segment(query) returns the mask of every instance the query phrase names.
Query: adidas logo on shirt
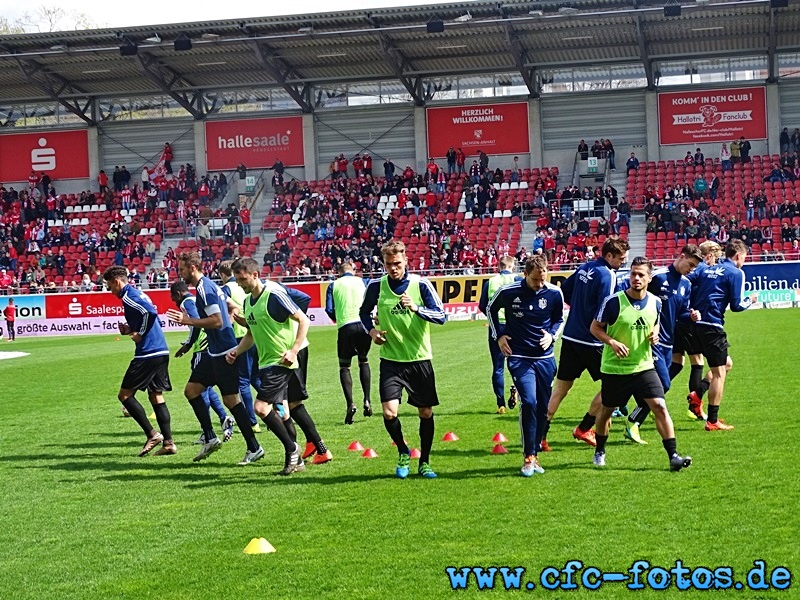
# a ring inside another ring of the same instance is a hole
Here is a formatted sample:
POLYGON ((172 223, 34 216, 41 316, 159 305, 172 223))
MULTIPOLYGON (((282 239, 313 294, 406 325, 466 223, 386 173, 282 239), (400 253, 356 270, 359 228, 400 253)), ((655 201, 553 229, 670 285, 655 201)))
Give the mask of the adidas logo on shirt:
POLYGON ((399 302, 391 309, 390 314, 397 315, 403 314, 407 314, 409 313, 409 309, 408 308, 403 306, 401 302, 399 302))
POLYGON ((632 330, 643 330, 648 329, 648 326, 646 322, 643 317, 639 317, 637 320, 631 327, 632 330))

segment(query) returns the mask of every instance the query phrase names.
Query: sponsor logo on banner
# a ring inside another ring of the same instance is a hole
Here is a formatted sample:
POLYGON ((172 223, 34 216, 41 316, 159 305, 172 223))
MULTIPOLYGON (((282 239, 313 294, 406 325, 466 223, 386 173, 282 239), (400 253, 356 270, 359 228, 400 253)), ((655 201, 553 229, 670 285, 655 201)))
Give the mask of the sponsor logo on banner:
POLYGON ((520 154, 529 153, 528 103, 521 102, 466 106, 433 108, 426 109, 427 125, 428 157, 444 157, 450 146, 456 149, 460 147, 466 155, 475 155, 480 150, 490 154, 520 154))
POLYGON ((660 144, 664 145, 677 144, 694 144, 731 141, 743 136, 747 139, 767 139, 766 91, 764 87, 749 87, 726 89, 662 93, 658 93, 659 125, 660 144))
MULTIPOLYGON (((12 296, 16 310, 16 318, 18 321, 23 320, 28 320, 41 319, 47 317, 44 296, 38 295, 24 295, 18 296, 12 296)), ((3 297, 0 305, 0 309, 4 308, 7 303, 7 299, 3 297)))
POLYGON ((20 134, 0 135, 0 181, 27 181, 32 170, 38 174, 45 173, 53 179, 80 179, 89 177, 88 142, 88 134, 86 130, 74 130, 72 131, 54 131, 20 134))
POLYGON ((234 169, 241 163, 250 168, 268 168, 273 165, 276 159, 280 159, 286 166, 302 166, 304 161, 302 116, 282 117, 238 120, 206 121, 205 126, 207 161, 208 170, 234 169))
MULTIPOLYGON (((109 317, 124 318, 124 309, 120 299, 109 292, 63 294, 44 295, 48 318, 64 318, 109 317)), ((173 306, 168 290, 145 290, 147 295, 161 315, 165 314, 167 309, 173 306)))

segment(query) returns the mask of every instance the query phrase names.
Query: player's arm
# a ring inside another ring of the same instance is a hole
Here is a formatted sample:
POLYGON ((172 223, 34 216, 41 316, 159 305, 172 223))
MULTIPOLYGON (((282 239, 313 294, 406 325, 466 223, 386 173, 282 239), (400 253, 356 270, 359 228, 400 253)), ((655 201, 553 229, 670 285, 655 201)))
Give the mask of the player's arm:
MULTIPOLYGON (((200 328, 189 326, 189 336, 182 344, 180 349, 176 352, 175 357, 177 358, 188 352, 196 342, 199 337, 201 332, 200 328)), ((182 311, 192 318, 200 318, 193 298, 187 298, 180 307, 182 311)))
POLYGON ((571 304, 572 296, 574 290, 575 280, 577 274, 577 270, 565 280, 561 283, 561 289, 564 300, 567 304, 571 304))
MULTIPOLYGON (((221 329, 223 324, 221 313, 217 311, 206 317, 200 318, 191 318, 179 311, 175 311, 171 309, 168 313, 169 318, 175 322, 182 325, 186 325, 199 328, 208 329, 221 329)), ((207 307, 208 311, 211 307, 207 307)))
POLYGON ((283 323, 290 319, 298 323, 298 327, 295 337, 295 341, 292 347, 283 353, 281 364, 285 366, 290 366, 296 362, 297 354, 300 350, 305 342, 310 324, 310 320, 307 316, 293 301, 290 297, 286 288, 283 288, 271 294, 268 300, 266 309, 269 317, 275 321, 283 323))
POLYGON ((564 303, 563 296, 556 287, 557 294, 553 294, 555 299, 550 308, 551 312, 550 318, 551 324, 550 328, 546 329, 546 332, 552 337, 551 344, 555 342, 563 327, 564 323, 564 303))
POLYGON ((367 333, 371 336, 374 342, 379 345, 385 343, 385 331, 381 331, 375 328, 372 313, 376 307, 380 291, 380 279, 376 279, 369 282, 366 288, 359 313, 362 325, 367 333))
POLYGON ((648 337, 651 344, 655 344, 659 342, 660 328, 660 324, 662 305, 661 300, 655 297, 657 310, 656 313, 656 321, 654 325, 653 329, 648 337))
POLYGON ((335 303, 334 301, 333 290, 334 282, 331 282, 328 286, 326 293, 325 311, 328 316, 332 322, 336 323, 335 303))
POLYGON ((488 278, 483 284, 481 293, 479 301, 479 310, 484 314, 488 316, 487 309, 490 300, 488 296, 489 282, 488 278))
POLYGON ((291 299, 304 314, 307 314, 311 300, 311 296, 297 289, 280 284, 291 299))
POLYGON ((485 313, 488 319, 491 334, 494 340, 498 340, 506 334, 505 329, 506 329, 505 324, 499 323, 499 311, 507 306, 505 306, 506 301, 501 289, 497 292, 488 303, 485 313))
POLYGON ((744 273, 739 269, 731 275, 729 280, 730 290, 729 294, 730 300, 730 309, 734 312, 741 312, 748 309, 754 302, 755 295, 745 298, 744 295, 744 273))
POLYGON ((446 321, 446 317, 441 300, 429 280, 422 278, 420 280, 420 295, 424 305, 418 306, 412 303, 407 306, 414 312, 421 318, 435 324, 444 324, 446 321))
POLYGON ((243 338, 240 341, 237 346, 226 354, 226 360, 229 364, 233 364, 237 357, 247 352, 254 344, 254 340, 251 332, 249 329, 243 338))

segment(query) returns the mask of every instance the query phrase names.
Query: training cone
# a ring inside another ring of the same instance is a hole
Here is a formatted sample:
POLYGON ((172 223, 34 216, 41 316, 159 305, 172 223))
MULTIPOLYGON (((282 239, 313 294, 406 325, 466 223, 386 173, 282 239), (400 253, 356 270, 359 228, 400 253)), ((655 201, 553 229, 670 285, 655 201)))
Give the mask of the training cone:
POLYGON ((252 555, 257 554, 264 554, 273 553, 277 550, 264 538, 253 538, 247 545, 244 550, 244 553, 252 555))
POLYGON ((492 452, 494 454, 508 454, 508 450, 501 444, 497 444, 493 447, 492 452))
POLYGON ((410 456, 410 458, 415 459, 416 459, 420 458, 421 454, 420 450, 415 448, 411 449, 410 456))
POLYGON ((442 439, 442 441, 447 442, 459 441, 459 438, 455 433, 451 432, 447 432, 442 439))
POLYGON ((492 441, 496 443, 504 443, 508 441, 507 437, 503 434, 503 433, 499 432, 493 436, 492 441))
POLYGON ((347 449, 350 451, 360 451, 364 450, 364 449, 363 445, 357 440, 350 443, 347 449))
POLYGON ((152 411, 148 418, 151 419, 156 419, 156 416, 154 411, 152 411))
POLYGON ((377 453, 374 449, 368 448, 360 455, 364 458, 374 458, 379 457, 377 453))
MULTIPOLYGON (((396 447, 397 445, 395 441, 393 440, 392 439, 391 446, 396 447)), ((407 446, 407 439, 406 441, 404 437, 404 442, 407 446)))

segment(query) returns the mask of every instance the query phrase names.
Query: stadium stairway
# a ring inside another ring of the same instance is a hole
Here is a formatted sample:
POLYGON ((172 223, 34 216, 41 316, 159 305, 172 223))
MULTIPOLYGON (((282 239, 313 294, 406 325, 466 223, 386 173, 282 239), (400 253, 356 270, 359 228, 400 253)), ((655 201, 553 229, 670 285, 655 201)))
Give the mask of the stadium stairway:
MULTIPOLYGON (((629 264, 636 256, 646 256, 646 244, 645 219, 643 213, 636 213, 631 215, 630 228, 628 239, 630 245, 629 258, 629 264)), ((654 257, 648 257, 652 259, 654 257)))

